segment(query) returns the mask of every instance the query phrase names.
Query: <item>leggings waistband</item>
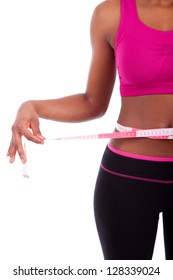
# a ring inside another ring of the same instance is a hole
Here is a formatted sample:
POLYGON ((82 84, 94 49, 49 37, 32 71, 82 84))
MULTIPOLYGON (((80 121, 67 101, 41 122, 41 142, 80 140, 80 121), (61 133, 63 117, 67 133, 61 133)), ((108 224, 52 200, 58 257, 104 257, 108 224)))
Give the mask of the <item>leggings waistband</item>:
POLYGON ((112 152, 122 156, 136 159, 143 160, 153 161, 164 162, 173 162, 173 157, 159 157, 147 156, 135 154, 119 150, 113 147, 109 144, 108 143, 108 147, 112 152))
POLYGON ((110 144, 109 147, 107 146, 102 159, 101 166, 104 169, 110 172, 118 174, 123 174, 126 176, 137 177, 149 179, 152 181, 156 181, 171 182, 173 183, 173 161, 155 161, 144 159, 146 160, 126 156, 116 153, 110 149, 110 144))

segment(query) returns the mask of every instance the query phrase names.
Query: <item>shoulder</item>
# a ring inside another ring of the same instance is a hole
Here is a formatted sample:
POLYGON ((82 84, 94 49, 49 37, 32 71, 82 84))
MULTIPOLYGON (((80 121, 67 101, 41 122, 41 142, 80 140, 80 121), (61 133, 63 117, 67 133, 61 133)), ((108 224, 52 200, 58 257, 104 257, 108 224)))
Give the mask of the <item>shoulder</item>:
POLYGON ((105 20, 105 23, 109 20, 111 19, 115 21, 118 21, 120 17, 120 0, 106 0, 97 5, 94 11, 94 14, 101 18, 103 19, 101 20, 105 20))
POLYGON ((92 25, 94 25, 95 26, 97 30, 101 30, 105 35, 110 43, 115 38, 118 28, 120 20, 120 0, 106 0, 97 5, 94 10, 92 18, 92 25))
POLYGON ((120 7, 120 0, 106 0, 104 1, 103 1, 99 4, 96 6, 95 10, 104 12, 105 11, 111 10, 114 9, 114 11, 119 9, 120 7))

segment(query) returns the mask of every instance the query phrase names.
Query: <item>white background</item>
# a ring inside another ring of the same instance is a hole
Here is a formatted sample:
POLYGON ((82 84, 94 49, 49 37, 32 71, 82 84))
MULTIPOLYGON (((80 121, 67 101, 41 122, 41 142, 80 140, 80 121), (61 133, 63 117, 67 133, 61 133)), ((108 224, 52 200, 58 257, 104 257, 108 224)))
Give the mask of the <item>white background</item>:
MULTIPOLYGON (((43 146, 27 143, 28 157, 28 170, 30 178, 25 180, 22 176, 22 166, 18 157, 13 165, 9 164, 6 156, 11 134, 11 126, 18 108, 23 101, 30 99, 42 99, 55 98, 85 91, 88 71, 90 63, 91 51, 89 33, 90 20, 94 7, 101 1, 91 0, 77 0, 69 1, 47 0, 13 1, 5 0, 0 2, 0 91, 1 95, 0 150, 0 216, 0 253, 3 258, 3 266, 4 276, 11 275, 13 269, 19 265, 24 267, 41 265, 50 266, 62 262, 67 263, 72 262, 102 262, 103 258, 96 230, 93 211, 93 196, 95 182, 102 154, 108 140, 87 140, 63 142, 48 142, 43 146)), ((114 129, 120 105, 118 79, 110 105, 105 116, 101 119, 86 123, 74 124, 64 124, 41 120, 41 129, 44 136, 48 137, 56 137, 64 135, 74 135, 110 132, 114 129)), ((164 260, 162 225, 160 220, 158 234, 154 256, 154 260, 160 262, 164 260)))

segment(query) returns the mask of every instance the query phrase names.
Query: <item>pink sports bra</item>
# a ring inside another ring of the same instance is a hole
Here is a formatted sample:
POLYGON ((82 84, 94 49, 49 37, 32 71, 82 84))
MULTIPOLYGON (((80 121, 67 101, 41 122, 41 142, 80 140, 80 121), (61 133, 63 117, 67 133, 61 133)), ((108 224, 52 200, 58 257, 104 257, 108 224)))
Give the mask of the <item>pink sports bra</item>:
POLYGON ((121 96, 135 96, 157 94, 173 94, 173 31, 163 31, 157 30, 146 25, 139 19, 136 3, 136 0, 120 0, 121 4, 121 18, 115 44, 115 50, 116 64, 120 81, 120 90, 121 96))

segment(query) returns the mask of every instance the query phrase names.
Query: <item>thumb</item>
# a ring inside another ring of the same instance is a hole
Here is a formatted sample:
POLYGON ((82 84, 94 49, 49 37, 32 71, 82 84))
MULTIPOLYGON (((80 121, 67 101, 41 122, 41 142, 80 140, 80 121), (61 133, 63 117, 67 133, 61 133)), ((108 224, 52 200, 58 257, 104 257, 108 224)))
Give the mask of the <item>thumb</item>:
POLYGON ((37 120, 35 120, 31 122, 31 128, 34 135, 40 139, 44 141, 45 139, 45 138, 42 134, 39 127, 39 121, 37 120))

